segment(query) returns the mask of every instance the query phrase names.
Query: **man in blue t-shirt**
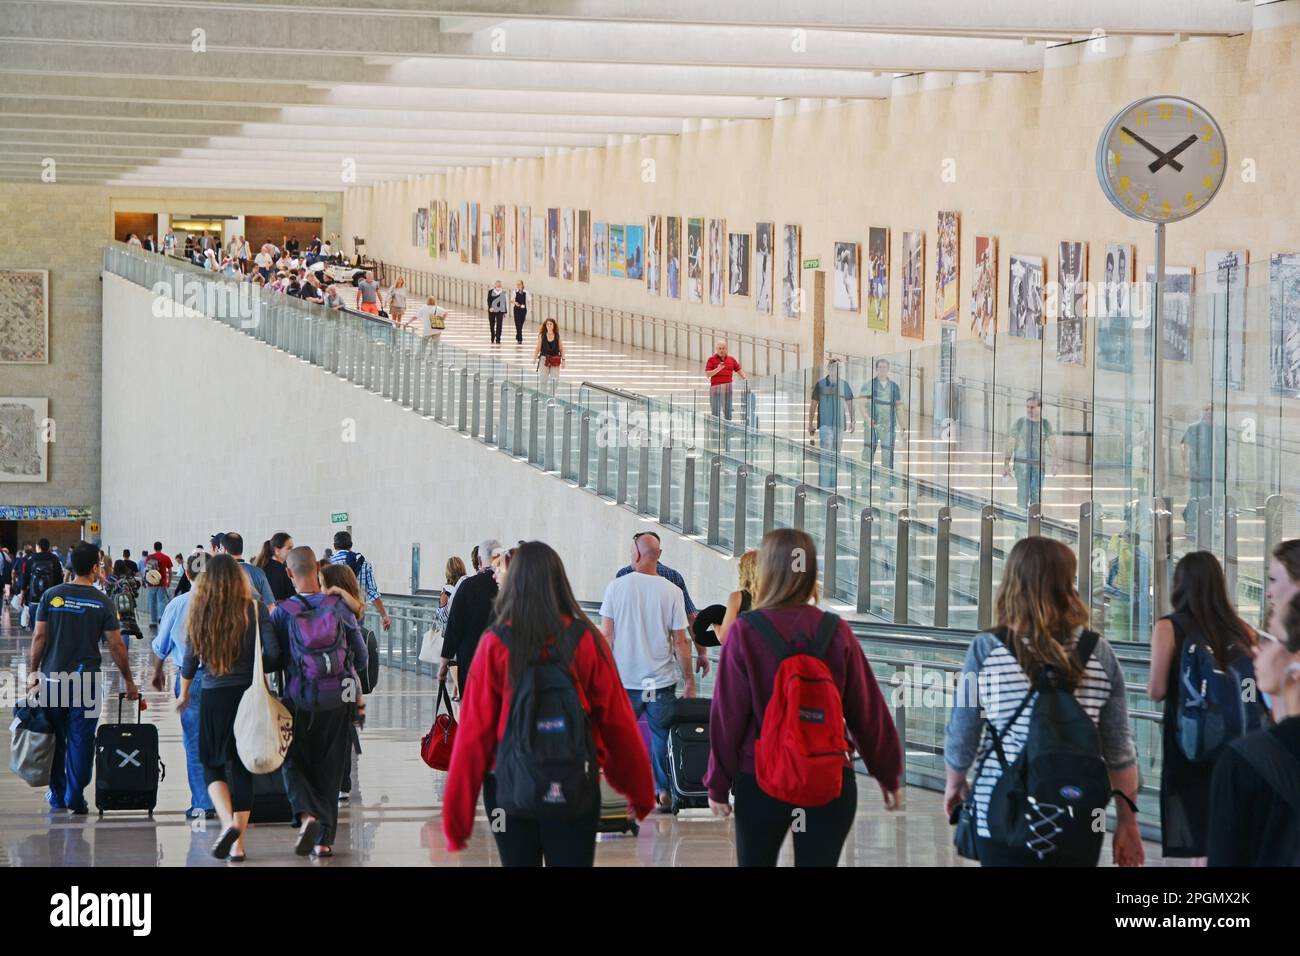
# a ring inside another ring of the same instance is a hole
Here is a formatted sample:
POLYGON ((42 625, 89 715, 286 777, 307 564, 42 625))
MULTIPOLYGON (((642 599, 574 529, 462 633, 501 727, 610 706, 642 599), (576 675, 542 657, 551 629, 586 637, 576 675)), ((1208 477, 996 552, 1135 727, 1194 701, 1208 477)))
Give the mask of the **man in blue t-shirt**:
POLYGON ((819 487, 833 492, 837 490, 837 462, 843 434, 853 432, 855 427, 854 396, 850 386, 841 377, 839 360, 832 357, 828 362, 826 375, 813 384, 809 409, 809 435, 817 434, 819 449, 819 487))
POLYGON ((875 375, 870 382, 863 385, 859 396, 865 405, 864 414, 867 431, 863 441, 862 460, 870 464, 874 459, 876 448, 880 446, 882 466, 892 474, 886 476, 884 492, 887 498, 892 495, 895 441, 896 430, 903 409, 901 386, 890 378, 890 362, 882 357, 875 362, 875 375))
POLYGON ((108 598, 94 587, 99 574, 98 548, 85 542, 74 549, 72 559, 74 578, 69 584, 58 584, 44 591, 37 607, 35 629, 29 660, 28 693, 42 707, 55 736, 55 751, 46 800, 52 809, 67 810, 79 815, 89 813, 83 792, 91 781, 95 733, 101 702, 98 698, 101 661, 100 640, 104 640, 114 663, 124 678, 128 700, 138 700, 140 691, 134 681, 117 617, 108 598))

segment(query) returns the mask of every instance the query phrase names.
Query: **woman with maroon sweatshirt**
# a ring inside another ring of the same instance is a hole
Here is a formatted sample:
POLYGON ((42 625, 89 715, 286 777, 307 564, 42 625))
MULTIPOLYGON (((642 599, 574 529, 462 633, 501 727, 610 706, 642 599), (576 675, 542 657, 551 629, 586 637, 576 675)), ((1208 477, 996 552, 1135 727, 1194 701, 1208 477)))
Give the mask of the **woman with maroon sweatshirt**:
MULTIPOLYGON (((721 653, 710 716, 710 760, 705 780, 713 813, 724 817, 733 812, 728 793, 734 793, 737 859, 740 866, 775 866, 787 833, 796 819, 803 819, 793 836, 795 866, 836 866, 852 824, 857 807, 857 783, 849 752, 844 755, 840 794, 823 805, 798 807, 769 795, 760 787, 755 774, 755 750, 781 661, 749 617, 761 613, 785 642, 804 649, 817 633, 825 613, 815 606, 818 590, 815 542, 804 530, 778 529, 765 535, 760 550, 755 610, 736 619, 721 653)), ((858 752, 881 788, 886 809, 892 811, 902 806, 902 752, 897 730, 860 647, 846 622, 840 621, 822 658, 841 699, 848 746, 858 752)))
MULTIPOLYGON (((514 549, 497 602, 495 622, 482 636, 470 667, 474 680, 467 682, 444 795, 443 830, 450 853, 465 848, 472 830, 480 786, 490 820, 497 817, 496 782, 492 771, 510 711, 511 690, 539 656, 559 654, 566 660, 591 724, 599 763, 610 785, 629 799, 630 813, 643 820, 657 805, 649 759, 625 690, 601 633, 590 623, 575 599, 559 555, 543 542, 527 542, 514 549), (509 628, 509 646, 499 636, 504 626, 509 628), (575 621, 582 629, 574 639, 575 621)), ((504 826, 492 826, 503 866, 593 866, 600 805, 596 800, 589 814, 573 820, 531 820, 505 814, 504 826)))

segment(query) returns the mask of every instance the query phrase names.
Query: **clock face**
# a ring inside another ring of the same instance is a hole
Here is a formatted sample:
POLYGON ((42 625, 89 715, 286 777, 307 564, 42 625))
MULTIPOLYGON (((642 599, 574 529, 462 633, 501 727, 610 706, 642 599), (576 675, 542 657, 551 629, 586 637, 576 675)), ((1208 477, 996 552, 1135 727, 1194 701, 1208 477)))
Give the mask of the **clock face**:
POLYGON ((1174 96, 1158 96, 1140 99, 1119 112, 1106 127, 1097 147, 1097 169, 1102 188, 1112 203, 1127 215, 1155 223, 1179 221, 1199 211, 1215 196, 1223 181, 1227 164, 1226 148, 1220 128, 1207 111, 1189 100, 1174 96))

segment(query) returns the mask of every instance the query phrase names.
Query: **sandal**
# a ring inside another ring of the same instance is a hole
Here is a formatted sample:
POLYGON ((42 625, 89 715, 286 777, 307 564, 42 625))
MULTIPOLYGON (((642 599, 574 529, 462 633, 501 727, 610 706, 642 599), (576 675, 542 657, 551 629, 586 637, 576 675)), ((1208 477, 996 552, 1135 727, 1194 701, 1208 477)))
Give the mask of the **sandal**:
POLYGON ((306 856, 312 853, 315 842, 320 830, 320 825, 318 821, 310 820, 300 834, 295 849, 296 856, 306 856))
POLYGON ((237 827, 232 825, 224 830, 212 845, 211 850, 213 857, 217 859, 227 859, 232 847, 240 835, 240 831, 237 827))
POLYGON ((246 859, 246 854, 232 854, 227 857, 227 862, 234 863, 243 863, 246 859))
POLYGON ((311 852, 312 859, 321 859, 333 857, 334 853, 331 847, 321 846, 315 846, 311 852))

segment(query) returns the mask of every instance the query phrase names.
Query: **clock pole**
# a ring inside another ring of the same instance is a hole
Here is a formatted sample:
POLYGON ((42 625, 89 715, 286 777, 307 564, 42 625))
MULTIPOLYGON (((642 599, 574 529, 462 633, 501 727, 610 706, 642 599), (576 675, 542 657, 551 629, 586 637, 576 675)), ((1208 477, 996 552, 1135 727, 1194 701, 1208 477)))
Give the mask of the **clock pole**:
POLYGON ((1151 462, 1152 547, 1153 551, 1152 580, 1153 618, 1166 614, 1169 609, 1168 566, 1171 548, 1170 533, 1172 515, 1166 496, 1167 467, 1163 415, 1163 300, 1165 285, 1165 224, 1158 222, 1154 228, 1154 280, 1152 288, 1152 328, 1153 344, 1151 462))

